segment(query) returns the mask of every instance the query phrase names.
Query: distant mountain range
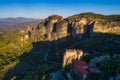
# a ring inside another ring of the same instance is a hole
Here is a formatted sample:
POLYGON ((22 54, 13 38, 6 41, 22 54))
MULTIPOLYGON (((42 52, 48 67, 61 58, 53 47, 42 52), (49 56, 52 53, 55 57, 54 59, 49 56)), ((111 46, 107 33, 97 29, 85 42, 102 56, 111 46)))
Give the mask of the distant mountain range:
POLYGON ((15 18, 9 17, 7 18, 0 18, 0 23, 18 23, 27 22, 36 21, 40 19, 31 18, 19 17, 15 18))

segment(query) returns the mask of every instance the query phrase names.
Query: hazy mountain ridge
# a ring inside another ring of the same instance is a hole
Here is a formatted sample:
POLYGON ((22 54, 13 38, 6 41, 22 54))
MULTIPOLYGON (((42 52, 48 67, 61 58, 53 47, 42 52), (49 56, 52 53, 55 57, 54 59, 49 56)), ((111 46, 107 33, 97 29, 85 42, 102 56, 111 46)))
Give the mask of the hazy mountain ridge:
POLYGON ((5 23, 0 22, 0 31, 3 31, 10 30, 8 31, 13 30, 18 30, 23 29, 27 27, 27 25, 34 24, 32 23, 36 24, 40 21, 39 20, 35 20, 35 21, 26 22, 24 21, 19 23, 15 23, 3 22, 5 23))
POLYGON ((2 18, 0 19, 0 23, 19 23, 26 22, 30 22, 38 20, 39 19, 31 18, 19 17, 15 18, 10 17, 6 18, 2 18))

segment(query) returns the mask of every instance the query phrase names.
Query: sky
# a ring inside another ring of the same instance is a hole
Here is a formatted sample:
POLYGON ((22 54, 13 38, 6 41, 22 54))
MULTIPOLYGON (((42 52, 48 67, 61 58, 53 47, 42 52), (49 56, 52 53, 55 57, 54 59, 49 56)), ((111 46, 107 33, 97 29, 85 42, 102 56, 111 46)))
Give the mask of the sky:
POLYGON ((106 15, 115 14, 120 14, 120 0, 0 0, 0 18, 15 17, 21 17, 34 18, 38 18, 43 19, 51 15, 55 14, 60 15, 64 17, 67 17, 72 15, 81 13, 86 12, 92 12, 106 15))

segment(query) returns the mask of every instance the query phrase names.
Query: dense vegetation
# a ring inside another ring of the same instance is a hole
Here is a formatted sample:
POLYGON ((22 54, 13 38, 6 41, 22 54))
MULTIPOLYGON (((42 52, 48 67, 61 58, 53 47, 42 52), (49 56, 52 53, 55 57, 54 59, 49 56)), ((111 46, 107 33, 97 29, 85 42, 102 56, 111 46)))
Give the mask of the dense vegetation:
MULTIPOLYGON (((52 79, 52 73, 61 68, 61 64, 51 64, 45 61, 43 61, 44 59, 44 54, 47 52, 45 51, 50 52, 48 57, 50 60, 54 60, 59 63, 61 63, 61 62, 60 58, 54 57, 56 54, 57 53, 61 53, 66 49, 77 49, 81 48, 85 51, 87 51, 91 53, 92 55, 95 50, 103 51, 101 52, 105 53, 101 55, 103 55, 107 53, 110 53, 111 51, 106 49, 100 48, 103 44, 107 43, 106 40, 110 38, 114 38, 115 40, 111 42, 114 42, 118 37, 119 36, 110 35, 106 34, 105 36, 105 34, 94 38, 90 38, 83 40, 80 41, 79 39, 73 40, 72 38, 68 37, 68 39, 63 43, 59 45, 52 45, 56 43, 52 42, 40 42, 33 44, 33 49, 31 50, 31 41, 28 40, 27 43, 23 42, 20 41, 18 37, 15 37, 9 39, 9 38, 4 40, 4 42, 2 40, 3 40, 3 36, 1 37, 1 41, 4 43, 2 44, 1 45, 0 49, 1 51, 1 55, 0 59, 1 63, 1 76, 2 78, 5 74, 4 69, 10 68, 16 65, 17 64, 21 64, 21 63, 25 66, 22 62, 25 62, 30 66, 26 68, 28 69, 24 69, 23 68, 24 72, 18 75, 13 75, 12 79, 14 80, 14 78, 19 80, 24 78, 25 80, 29 80, 36 79, 34 80, 42 79, 40 80, 52 79), (15 45, 20 48, 18 49, 14 48, 10 45, 11 46, 6 46, 9 44, 15 45), (28 47, 28 50, 26 50, 27 51, 26 53, 25 51, 26 47, 28 47), (13 40, 17 39, 16 40, 16 41, 13 40), (57 49, 54 48, 58 47, 57 48, 57 49), (2 47, 3 46, 4 44, 4 47, 2 47), (30 49, 30 52, 28 52, 29 51, 30 49), (38 46, 39 44, 39 48, 38 46), (23 54, 24 52, 24 56, 23 54), (37 53, 38 52, 40 53, 37 53)), ((103 69, 107 70, 108 65, 113 65, 113 63, 106 62, 101 65, 102 70, 105 70, 103 69)), ((107 78, 103 76, 101 78, 105 79, 107 78)), ((14 31, 13 37, 14 36, 16 35, 14 31)), ((92 76, 97 75, 95 74, 91 74, 92 76)), ((119 62, 119 59, 115 60, 119 62)), ((72 76, 75 76, 73 73, 72 76)), ((107 71, 106 72, 106 74, 108 74, 107 71)), ((108 76, 112 74, 110 72, 110 74, 108 76)), ((113 62, 115 61, 114 59, 113 62)), ((7 35, 7 33, 5 34, 7 35)), ((115 68, 117 69, 119 68, 115 68)), ((96 79, 98 79, 97 77, 96 79)), ((9 34, 8 35, 10 36, 9 34)), ((118 53, 119 55, 119 52, 118 53)))
POLYGON ((117 58, 109 60, 110 61, 102 62, 104 63, 100 64, 100 68, 103 72, 104 70, 104 73, 101 77, 102 80, 104 79, 105 80, 110 78, 110 76, 114 77, 116 74, 120 74, 120 55, 118 55, 117 58))
POLYGON ((19 59, 18 59, 25 51, 29 51, 31 47, 32 47, 31 42, 32 41, 28 40, 25 42, 21 42, 20 37, 23 35, 19 34, 19 31, 3 31, 1 35, 0 36, 0 69, 1 75, 0 73, 0 78, 4 76, 3 74, 10 68, 14 66, 19 62, 19 59))
POLYGON ((101 19, 109 21, 120 21, 120 15, 103 15, 90 12, 86 13, 83 13, 74 15, 68 18, 71 18, 69 19, 74 18, 81 18, 94 19, 101 19))

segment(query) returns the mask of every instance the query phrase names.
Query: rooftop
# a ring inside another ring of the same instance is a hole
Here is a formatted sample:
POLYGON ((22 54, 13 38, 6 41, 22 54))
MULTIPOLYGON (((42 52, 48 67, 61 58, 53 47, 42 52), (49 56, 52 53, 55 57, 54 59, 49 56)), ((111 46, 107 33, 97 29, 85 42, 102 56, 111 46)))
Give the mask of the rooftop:
POLYGON ((88 66, 88 65, 85 61, 79 60, 78 60, 74 62, 73 67, 75 70, 77 72, 81 74, 89 74, 89 73, 86 69, 82 68, 88 66))
POLYGON ((84 61, 80 60, 76 60, 78 61, 75 61, 75 65, 87 66, 89 65, 84 61))

